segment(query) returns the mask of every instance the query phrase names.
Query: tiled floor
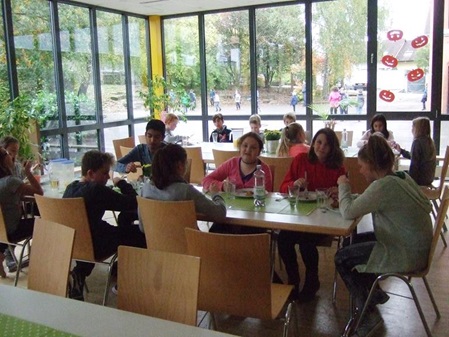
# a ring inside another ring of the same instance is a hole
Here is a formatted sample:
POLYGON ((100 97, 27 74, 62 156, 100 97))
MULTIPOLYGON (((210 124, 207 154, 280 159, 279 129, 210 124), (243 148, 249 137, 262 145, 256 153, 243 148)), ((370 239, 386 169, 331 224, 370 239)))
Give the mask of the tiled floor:
MULTIPOLYGON (((290 331, 290 336, 314 336, 318 337, 331 336, 340 336, 348 315, 348 294, 340 279, 338 281, 337 304, 333 305, 331 299, 334 270, 333 257, 335 253, 335 247, 326 248, 320 246, 320 272, 321 288, 315 300, 307 304, 295 305, 293 325, 290 331)), ((441 314, 441 319, 437 320, 429 299, 421 280, 415 280, 415 286, 432 332, 435 337, 448 336, 449 326, 449 289, 447 285, 449 261, 449 249, 444 249, 441 240, 438 245, 431 270, 428 278, 435 295, 441 314)), ((390 301, 379 307, 385 323, 373 336, 418 337, 426 335, 412 300, 403 297, 391 296, 390 301)), ((243 318, 224 315, 216 315, 216 319, 219 330, 241 336, 256 336, 267 337, 282 336, 282 321, 261 321, 257 319, 243 318)), ((100 304, 105 284, 106 267, 97 265, 88 280, 89 293, 85 295, 86 301, 100 304)), ((403 294, 407 294, 406 288, 397 282, 392 282, 383 286, 387 290, 403 294)), ((20 276, 19 287, 26 287, 27 278, 26 269, 20 276)), ((116 307, 116 297, 111 291, 108 306, 116 307)), ((13 285, 13 277, 11 273, 7 279, 0 279, 0 283, 13 285)), ((281 277, 285 278, 285 273, 276 266, 281 277)), ((202 328, 207 326, 207 318, 201 324, 202 328)), ((204 314, 199 313, 199 320, 204 314)))

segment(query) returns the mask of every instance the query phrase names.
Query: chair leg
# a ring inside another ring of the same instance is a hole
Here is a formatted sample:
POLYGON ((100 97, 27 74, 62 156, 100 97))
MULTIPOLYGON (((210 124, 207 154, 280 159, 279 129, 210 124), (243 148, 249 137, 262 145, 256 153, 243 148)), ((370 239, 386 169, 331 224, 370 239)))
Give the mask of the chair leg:
POLYGON ((425 276, 423 277, 422 278, 425 285, 430 298, 434 308, 436 315, 438 319, 441 317, 440 314, 438 307, 435 300, 429 284, 428 283, 427 279, 425 276))
POLYGON ((117 259, 117 253, 115 253, 112 257, 110 263, 109 261, 108 269, 108 273, 105 291, 104 292, 103 301, 102 305, 104 306, 106 305, 109 293, 110 284, 111 280, 111 276, 112 266, 117 259))
POLYGON ((287 307, 284 318, 284 324, 283 333, 283 337, 288 337, 288 332, 291 319, 292 309, 293 304, 294 303, 290 302, 287 307))
MULTIPOLYGON (((335 305, 336 303, 337 284, 337 281, 338 273, 335 267, 334 272, 333 286, 332 297, 332 304, 335 305)), ((343 241, 343 237, 339 236, 341 237, 338 237, 337 246, 337 250, 341 248, 343 241)))
MULTIPOLYGON (((20 273, 22 269, 22 263, 25 249, 30 242, 31 238, 31 237, 25 240, 22 246, 20 254, 19 259, 16 263, 17 263, 17 269, 14 282, 14 286, 17 286, 18 281, 20 273)), ((29 249, 31 249, 30 247, 29 249)))
POLYGON ((444 235, 443 230, 440 234, 440 236, 443 242, 443 244, 445 248, 447 247, 447 243, 445 238, 444 235))
MULTIPOLYGON (((356 332, 366 312, 375 290, 379 282, 389 277, 396 277, 403 281, 408 287, 411 293, 425 330, 428 337, 432 337, 432 334, 429 328, 417 296, 413 286, 411 283, 411 279, 402 275, 392 273, 388 273, 377 277, 371 288, 369 295, 366 301, 363 309, 361 313, 357 319, 357 323, 355 325, 353 332, 356 332)), ((429 296, 433 298, 430 291, 429 296)), ((428 285, 425 280, 426 288, 428 285)), ((428 287, 428 292, 430 289, 428 287)))

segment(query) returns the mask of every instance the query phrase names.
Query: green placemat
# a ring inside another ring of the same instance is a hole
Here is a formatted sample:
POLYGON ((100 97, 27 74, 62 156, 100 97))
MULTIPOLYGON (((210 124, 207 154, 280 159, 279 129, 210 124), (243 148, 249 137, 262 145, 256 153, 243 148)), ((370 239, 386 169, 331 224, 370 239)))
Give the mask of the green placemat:
POLYGON ((0 336, 17 337, 38 337, 42 336, 55 337, 62 337, 77 336, 72 334, 56 330, 52 328, 24 320, 11 316, 0 314, 0 336))
POLYGON ((254 207, 254 198, 240 198, 242 197, 229 198, 223 195, 228 209, 234 209, 246 211, 254 211, 272 213, 278 213, 282 210, 288 205, 288 201, 285 199, 279 200, 279 198, 270 197, 266 198, 264 207, 254 207))
POLYGON ((317 208, 317 204, 316 201, 312 201, 314 202, 298 202, 295 204, 290 204, 283 208, 279 213, 284 214, 302 215, 305 216, 310 214, 317 208))

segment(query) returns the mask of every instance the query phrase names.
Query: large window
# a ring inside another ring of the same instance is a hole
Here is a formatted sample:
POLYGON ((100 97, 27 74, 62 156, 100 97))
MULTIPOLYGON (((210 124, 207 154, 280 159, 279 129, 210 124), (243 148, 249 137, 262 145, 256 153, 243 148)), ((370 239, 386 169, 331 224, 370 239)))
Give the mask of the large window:
POLYGON ((98 44, 100 64, 101 89, 103 118, 104 122, 123 120, 127 119, 126 95, 124 62, 123 47, 122 19, 121 15, 100 11, 98 11, 97 19, 98 29, 98 44))
POLYGON ((233 114, 237 112, 248 116, 251 114, 251 107, 250 103, 251 99, 260 99, 260 97, 251 97, 250 74, 249 35, 249 28, 248 11, 237 11, 215 14, 205 15, 206 58, 207 76, 207 90, 209 94, 209 105, 208 114, 212 115, 217 112, 221 112, 225 114, 233 114), (236 96, 240 97, 240 107, 236 107, 235 100, 236 96))
POLYGON ((50 93, 54 92, 54 64, 52 50, 53 46, 51 36, 50 19, 48 1, 44 0, 36 0, 28 2, 13 0, 12 4, 16 61, 18 77, 19 91, 23 94, 33 94, 41 91, 50 93))
POLYGON ((377 95, 377 111, 430 111, 429 99, 431 92, 431 47, 433 43, 431 32, 431 24, 433 16, 433 0, 378 0, 378 46, 377 81, 376 85, 377 95))
MULTIPOLYGON (((0 34, 0 58, 2 61, 0 64, 0 90, 4 91, 6 92, 1 94, 3 95, 8 95, 8 81, 7 68, 6 55, 4 39, 4 34, 0 34)), ((1 16, 0 21, 0 25, 3 26, 3 19, 1 16)))
POLYGON ((259 95, 259 111, 260 115, 283 114, 292 110, 297 114, 305 114, 305 105, 304 101, 306 72, 305 47, 304 39, 305 33, 304 5, 293 5, 260 9, 256 10, 256 34, 257 80, 259 95))

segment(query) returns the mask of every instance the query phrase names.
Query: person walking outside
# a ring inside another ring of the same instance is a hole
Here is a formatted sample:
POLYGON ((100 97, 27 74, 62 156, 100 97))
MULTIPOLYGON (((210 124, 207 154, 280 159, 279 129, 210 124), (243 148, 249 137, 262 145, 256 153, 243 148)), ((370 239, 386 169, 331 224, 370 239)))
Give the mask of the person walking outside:
POLYGON ((298 103, 298 97, 295 90, 294 92, 293 90, 292 94, 290 104, 293 108, 293 111, 296 112, 296 106, 298 103))
POLYGON ((236 106, 236 110, 240 110, 241 106, 241 95, 238 90, 236 90, 234 96, 234 101, 236 106))
POLYGON ((213 103, 214 101, 215 110, 216 112, 221 111, 220 103, 220 99, 219 94, 215 92, 214 99, 213 103))
POLYGON ((332 89, 328 99, 330 106, 330 114, 337 114, 337 110, 340 104, 341 96, 339 90, 337 86, 334 86, 332 89))

